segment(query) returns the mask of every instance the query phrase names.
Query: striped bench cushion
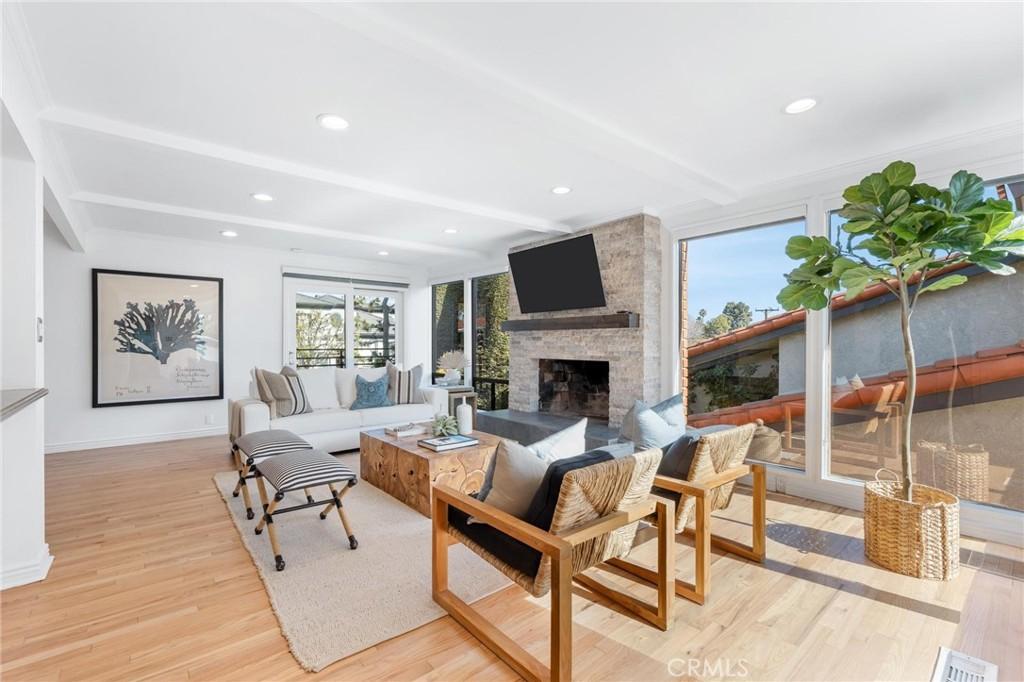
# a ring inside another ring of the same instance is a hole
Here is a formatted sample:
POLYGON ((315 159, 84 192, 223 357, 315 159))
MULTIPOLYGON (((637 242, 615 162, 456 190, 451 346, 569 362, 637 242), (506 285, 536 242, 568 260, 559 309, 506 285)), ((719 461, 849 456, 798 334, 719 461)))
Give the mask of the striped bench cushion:
POLYGON ((277 429, 250 433, 236 439, 235 445, 249 460, 254 461, 268 457, 280 455, 298 450, 307 450, 312 449, 312 445, 289 430, 277 429))
POLYGON ((257 467, 261 475, 279 491, 283 492, 330 483, 355 481, 357 477, 353 471, 339 462, 336 458, 323 450, 309 449, 286 454, 261 461, 257 467))

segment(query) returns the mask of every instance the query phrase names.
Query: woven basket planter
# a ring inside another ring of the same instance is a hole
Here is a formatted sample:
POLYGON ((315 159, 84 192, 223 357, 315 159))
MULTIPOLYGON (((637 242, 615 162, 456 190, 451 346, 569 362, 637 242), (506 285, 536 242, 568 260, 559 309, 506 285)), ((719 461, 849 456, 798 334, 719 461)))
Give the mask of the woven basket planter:
POLYGON ((936 580, 951 580, 959 573, 959 499, 953 494, 921 484, 912 485, 912 501, 902 500, 902 483, 897 480, 880 480, 882 471, 895 476, 892 471, 880 470, 876 475, 876 481, 865 482, 864 528, 865 554, 873 562, 889 570, 905 575, 936 580))
POLYGON ((922 480, 940 489, 951 493, 962 499, 983 502, 987 502, 989 494, 989 452, 981 445, 952 446, 947 444, 922 441, 917 444, 920 450, 918 458, 918 475, 922 480))

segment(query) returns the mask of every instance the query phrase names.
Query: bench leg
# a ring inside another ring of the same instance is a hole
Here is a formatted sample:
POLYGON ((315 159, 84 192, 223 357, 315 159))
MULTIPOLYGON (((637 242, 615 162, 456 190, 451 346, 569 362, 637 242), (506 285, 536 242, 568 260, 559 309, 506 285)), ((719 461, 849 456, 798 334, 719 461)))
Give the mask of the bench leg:
POLYGON ((246 509, 247 519, 252 520, 254 517, 250 492, 247 485, 247 478, 251 471, 251 467, 247 462, 243 461, 241 452, 236 449, 236 462, 239 473, 239 480, 233 493, 233 496, 237 497, 239 492, 242 494, 246 509))
MULTIPOLYGON (((268 509, 268 497, 265 484, 263 479, 261 476, 257 478, 257 483, 264 512, 268 509)), ((261 534, 267 518, 265 515, 260 519, 254 531, 256 535, 261 534)))
POLYGON ((354 550, 358 547, 358 542, 353 534, 342 503, 341 499, 349 490, 350 486, 343 489, 340 494, 333 484, 327 484, 332 494, 334 503, 337 509, 338 514, 350 544, 350 548, 354 550))
POLYGON ((266 524, 270 541, 275 560, 275 566, 277 571, 283 571, 285 567, 285 562, 282 556, 281 551, 276 532, 273 516, 275 510, 278 504, 283 497, 282 493, 277 493, 265 511, 263 520, 267 523, 266 524))

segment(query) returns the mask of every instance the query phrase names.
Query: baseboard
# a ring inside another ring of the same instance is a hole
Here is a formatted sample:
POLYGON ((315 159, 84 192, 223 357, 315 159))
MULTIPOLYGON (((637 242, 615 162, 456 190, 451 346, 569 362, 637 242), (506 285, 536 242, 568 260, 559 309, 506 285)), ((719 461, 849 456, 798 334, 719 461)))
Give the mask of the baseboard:
POLYGON ((192 438, 216 435, 227 435, 226 426, 214 426, 191 430, 151 434, 143 434, 104 439, 99 439, 76 441, 71 441, 60 443, 47 443, 44 449, 46 454, 51 454, 72 451, 141 444, 172 440, 192 438))
POLYGON ((0 590, 16 587, 45 579, 54 559, 50 554, 48 544, 44 544, 40 555, 36 560, 3 569, 0 573, 0 590))

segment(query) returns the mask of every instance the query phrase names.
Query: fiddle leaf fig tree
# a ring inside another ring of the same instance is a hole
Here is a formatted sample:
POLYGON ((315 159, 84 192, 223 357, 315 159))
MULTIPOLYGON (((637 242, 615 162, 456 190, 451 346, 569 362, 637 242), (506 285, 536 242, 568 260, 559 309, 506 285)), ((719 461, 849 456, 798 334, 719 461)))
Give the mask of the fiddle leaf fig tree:
POLYGON ((845 190, 843 196, 846 202, 838 213, 847 219, 835 244, 826 237, 794 236, 788 241, 785 254, 801 263, 786 275, 787 284, 776 297, 783 309, 826 309, 834 293, 842 292, 849 301, 870 286, 881 285, 897 298, 907 377, 900 450, 904 498, 909 500, 912 482, 911 459, 911 426, 917 383, 917 371, 910 322, 921 294, 949 289, 967 283, 967 277, 955 271, 960 264, 971 263, 997 275, 1012 275, 1016 270, 1006 263, 1024 255, 1024 220, 1007 200, 983 199, 984 183, 979 176, 962 170, 953 175, 947 189, 941 190, 925 183, 915 183, 916 169, 911 163, 896 161, 845 190))

